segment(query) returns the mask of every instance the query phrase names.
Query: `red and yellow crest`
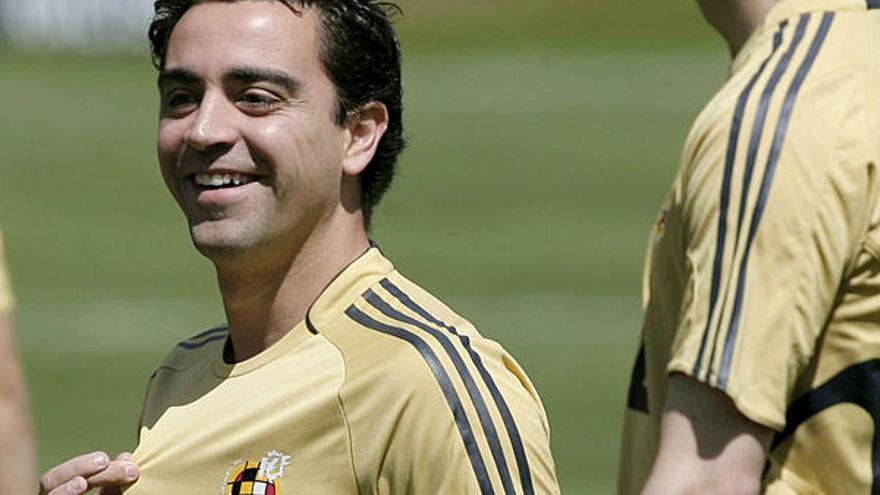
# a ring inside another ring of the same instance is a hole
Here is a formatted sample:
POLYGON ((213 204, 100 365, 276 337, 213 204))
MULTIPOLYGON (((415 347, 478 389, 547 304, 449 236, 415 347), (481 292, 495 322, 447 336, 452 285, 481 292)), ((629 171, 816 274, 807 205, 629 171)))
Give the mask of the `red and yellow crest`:
POLYGON ((290 463, 291 457, 280 452, 272 451, 259 461, 236 461, 226 475, 224 495, 282 495, 281 478, 284 474, 284 470, 290 463))

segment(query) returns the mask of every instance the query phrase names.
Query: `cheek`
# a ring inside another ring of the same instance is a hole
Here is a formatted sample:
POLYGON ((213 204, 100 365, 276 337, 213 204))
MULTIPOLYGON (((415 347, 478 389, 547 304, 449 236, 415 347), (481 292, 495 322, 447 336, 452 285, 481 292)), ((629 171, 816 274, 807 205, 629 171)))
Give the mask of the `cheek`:
POLYGON ((340 136, 331 126, 319 126, 312 122, 298 122, 294 119, 283 119, 261 127, 250 134, 251 139, 248 144, 251 149, 270 161, 279 174, 289 175, 293 174, 307 180, 325 180, 317 177, 334 175, 341 166, 342 147, 339 142, 340 136))
POLYGON ((160 121, 158 128, 156 149, 158 158, 163 170, 168 166, 172 166, 175 164, 180 152, 183 141, 182 127, 178 122, 160 121))
POLYGON ((163 178, 168 186, 171 187, 171 180, 181 152, 183 140, 183 136, 181 127, 178 122, 172 122, 160 121, 158 128, 156 147, 157 156, 163 178))
POLYGON ((296 123, 288 120, 280 120, 256 128, 250 133, 253 137, 253 143, 256 147, 269 150, 278 150, 275 152, 283 152, 296 149, 298 143, 302 141, 302 137, 298 131, 299 127, 296 123))

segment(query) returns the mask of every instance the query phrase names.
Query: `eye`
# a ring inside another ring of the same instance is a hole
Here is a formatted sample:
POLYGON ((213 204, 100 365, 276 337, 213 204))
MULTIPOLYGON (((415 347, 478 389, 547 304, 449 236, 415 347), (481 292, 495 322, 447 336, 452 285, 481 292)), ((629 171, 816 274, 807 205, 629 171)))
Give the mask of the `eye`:
POLYGON ((179 90, 172 90, 162 95, 162 105, 164 113, 176 116, 183 115, 195 108, 199 103, 197 95, 187 91, 179 90))
POLYGON ((259 115, 268 113, 278 108, 284 100, 268 91, 259 89, 249 89, 241 94, 237 99, 237 105, 245 112, 251 114, 259 115))

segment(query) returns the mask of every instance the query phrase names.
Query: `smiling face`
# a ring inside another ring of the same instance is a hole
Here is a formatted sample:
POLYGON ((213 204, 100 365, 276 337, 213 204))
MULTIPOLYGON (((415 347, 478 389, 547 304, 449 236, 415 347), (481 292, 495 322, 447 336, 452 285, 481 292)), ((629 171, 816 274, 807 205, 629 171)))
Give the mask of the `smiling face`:
POLYGON ((346 175, 345 162, 351 134, 335 123, 336 97, 334 87, 325 74, 318 56, 320 20, 310 8, 297 15, 281 2, 258 0, 232 3, 212 2, 195 5, 183 16, 170 36, 165 64, 160 75, 161 112, 158 137, 158 156, 165 182, 188 219, 194 244, 202 253, 215 261, 242 253, 283 253, 299 243, 341 209, 346 187, 357 187, 357 182, 346 175))

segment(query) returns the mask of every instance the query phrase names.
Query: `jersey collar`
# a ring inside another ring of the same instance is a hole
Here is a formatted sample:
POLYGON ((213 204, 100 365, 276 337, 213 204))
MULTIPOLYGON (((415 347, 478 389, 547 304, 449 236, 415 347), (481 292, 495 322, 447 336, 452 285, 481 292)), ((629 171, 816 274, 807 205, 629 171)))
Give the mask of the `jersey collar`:
POLYGON ((306 316, 306 324, 310 332, 314 334, 320 333, 321 328, 333 322, 370 287, 374 285, 393 271, 394 267, 383 255, 377 245, 374 245, 341 272, 337 276, 327 287, 315 301, 306 316))
POLYGON ((234 377, 249 373, 266 365, 304 344, 314 334, 320 333, 320 329, 337 319, 363 292, 393 271, 394 267, 382 254, 378 247, 375 244, 338 274, 327 286, 308 311, 305 320, 300 322, 277 342, 253 357, 234 364, 223 362, 223 346, 218 346, 212 369, 215 375, 221 378, 234 377))

